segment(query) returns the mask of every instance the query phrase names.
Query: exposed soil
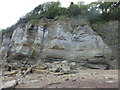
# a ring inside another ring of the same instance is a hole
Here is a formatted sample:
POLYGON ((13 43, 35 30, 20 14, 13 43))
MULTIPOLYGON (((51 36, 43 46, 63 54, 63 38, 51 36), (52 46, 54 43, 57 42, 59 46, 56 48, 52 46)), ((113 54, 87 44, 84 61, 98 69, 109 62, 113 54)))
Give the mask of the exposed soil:
MULTIPOLYGON (((24 78, 23 76, 15 77, 19 80, 19 84, 15 87, 18 88, 118 88, 118 70, 79 70, 81 71, 77 71, 79 72, 75 74, 63 74, 63 75, 59 73, 45 74, 34 74, 26 75, 24 78)), ((8 81, 13 79, 13 77, 6 77, 8 76, 4 77, 4 82, 8 81)))

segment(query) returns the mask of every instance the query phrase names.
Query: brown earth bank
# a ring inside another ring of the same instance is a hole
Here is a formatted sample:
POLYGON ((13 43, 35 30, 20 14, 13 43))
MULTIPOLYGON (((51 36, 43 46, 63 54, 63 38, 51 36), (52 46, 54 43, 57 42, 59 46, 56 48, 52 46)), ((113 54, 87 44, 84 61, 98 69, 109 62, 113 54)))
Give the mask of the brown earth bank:
POLYGON ((3 84, 8 81, 15 79, 15 78, 18 79, 18 85, 14 88, 118 88, 118 70, 98 70, 90 69, 88 70, 80 70, 76 73, 72 74, 53 73, 48 74, 48 73, 41 74, 37 74, 35 73, 24 76, 14 76, 16 77, 10 76, 11 77, 5 76, 3 79, 3 84))

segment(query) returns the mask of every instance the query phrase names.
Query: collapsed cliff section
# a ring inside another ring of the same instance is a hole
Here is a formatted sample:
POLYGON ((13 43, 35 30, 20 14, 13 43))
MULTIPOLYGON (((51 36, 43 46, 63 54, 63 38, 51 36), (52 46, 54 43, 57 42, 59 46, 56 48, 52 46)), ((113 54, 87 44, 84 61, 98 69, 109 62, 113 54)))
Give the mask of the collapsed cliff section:
POLYGON ((30 65, 38 63, 43 63, 43 61, 61 60, 65 60, 75 62, 81 67, 89 68, 94 69, 108 69, 111 67, 109 63, 111 59, 111 52, 112 52, 110 48, 104 41, 91 27, 88 21, 84 19, 72 18, 68 18, 64 19, 43 19, 39 21, 39 23, 34 24, 30 22, 24 25, 19 25, 13 32, 11 36, 12 37, 4 37, 3 39, 2 48, 1 46, 2 59, 6 61, 8 63, 13 63, 17 62, 22 63, 26 63, 30 65))

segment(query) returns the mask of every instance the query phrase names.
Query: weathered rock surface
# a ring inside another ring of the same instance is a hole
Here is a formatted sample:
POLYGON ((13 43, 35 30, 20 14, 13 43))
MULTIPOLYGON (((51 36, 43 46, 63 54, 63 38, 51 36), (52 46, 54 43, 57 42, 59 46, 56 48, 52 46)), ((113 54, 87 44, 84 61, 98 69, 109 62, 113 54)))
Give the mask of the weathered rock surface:
POLYGON ((93 29, 97 32, 100 37, 101 35, 101 37, 111 50, 112 52, 111 53, 113 54, 109 55, 108 53, 108 58, 109 56, 111 60, 109 60, 110 62, 109 63, 112 68, 118 68, 118 50, 120 49, 118 39, 119 39, 118 35, 119 37, 119 27, 118 29, 119 24, 118 26, 119 22, 117 21, 109 21, 111 22, 102 23, 94 24, 92 25, 93 29))
MULTIPOLYGON (((14 31, 11 36, 12 37, 5 37, 4 35, 1 51, 0 53, 4 52, 3 53, 3 59, 10 63, 21 62, 25 62, 25 64, 27 63, 28 65, 33 64, 35 64, 40 61, 41 58, 44 58, 45 60, 52 59, 61 59, 73 61, 78 62, 83 62, 85 67, 87 67, 87 64, 95 64, 99 63, 104 66, 108 65, 110 61, 111 51, 112 53, 111 49, 103 40, 91 27, 87 21, 83 19, 79 20, 80 19, 70 18, 72 19, 58 20, 41 20, 40 23, 36 24, 29 23, 24 26, 18 26, 14 31)), ((65 67, 68 69, 70 68, 65 67)))

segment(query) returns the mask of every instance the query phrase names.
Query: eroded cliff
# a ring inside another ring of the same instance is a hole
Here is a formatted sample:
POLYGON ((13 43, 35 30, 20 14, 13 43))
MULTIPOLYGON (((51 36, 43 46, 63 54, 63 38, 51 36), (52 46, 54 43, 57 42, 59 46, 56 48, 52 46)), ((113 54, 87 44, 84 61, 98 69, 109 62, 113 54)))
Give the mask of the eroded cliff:
POLYGON ((17 62, 22 62, 26 61, 30 64, 43 63, 43 61, 56 60, 64 60, 73 61, 79 63, 79 66, 84 67, 95 69, 106 69, 113 68, 110 63, 112 55, 113 49, 105 42, 106 40, 97 33, 99 32, 96 33, 87 20, 83 19, 72 18, 68 18, 66 19, 51 19, 53 20, 43 19, 39 21, 40 22, 36 24, 30 23, 30 22, 24 25, 19 25, 13 32, 10 36, 4 35, 4 36, 1 49, 2 56, 2 60, 6 60, 5 61, 10 63, 17 62))

